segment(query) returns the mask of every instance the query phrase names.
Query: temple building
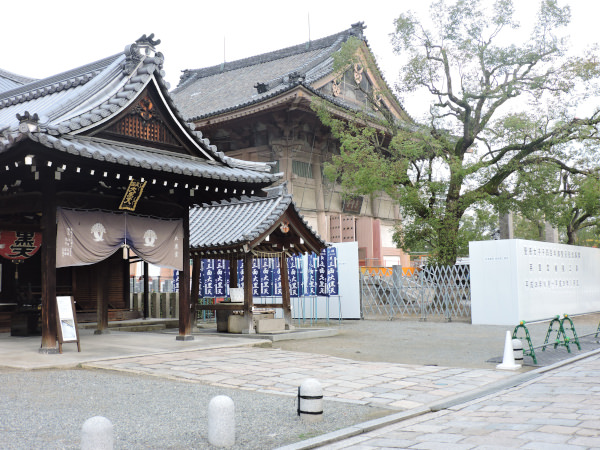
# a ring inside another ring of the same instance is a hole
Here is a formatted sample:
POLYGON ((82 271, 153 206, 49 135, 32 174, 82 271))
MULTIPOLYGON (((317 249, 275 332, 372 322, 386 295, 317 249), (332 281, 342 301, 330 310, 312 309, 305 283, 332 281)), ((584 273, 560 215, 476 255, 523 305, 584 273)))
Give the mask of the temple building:
POLYGON ((57 349, 57 296, 69 296, 75 299, 77 311, 96 311, 98 334, 106 331, 109 310, 128 309, 129 263, 134 258, 180 271, 179 322, 179 341, 191 338, 190 263, 190 208, 216 201, 268 195, 262 190, 282 178, 269 163, 237 160, 223 153, 183 118, 170 97, 169 87, 163 79, 163 55, 157 51, 158 40, 145 35, 114 55, 48 78, 35 80, 0 70, 0 307, 12 308, 11 321, 23 315, 27 328, 39 322, 41 329, 41 352, 52 353, 57 349))
POLYGON ((323 177, 322 165, 339 152, 339 145, 310 106, 315 98, 326 101, 340 115, 346 111, 361 111, 376 117, 384 111, 398 121, 413 122, 387 85, 380 72, 363 32, 365 27, 361 22, 342 32, 295 46, 215 66, 183 71, 178 87, 171 92, 172 98, 184 117, 229 156, 255 162, 276 161, 274 172, 283 172, 287 187, 300 211, 309 224, 327 242, 358 241, 360 265, 371 266, 410 265, 409 257, 396 247, 392 239, 394 227, 401 220, 397 205, 385 194, 343 199, 341 186, 323 177), (356 62, 341 72, 334 70, 334 58, 350 38, 358 39, 356 62), (367 98, 376 98, 376 106, 367 98))

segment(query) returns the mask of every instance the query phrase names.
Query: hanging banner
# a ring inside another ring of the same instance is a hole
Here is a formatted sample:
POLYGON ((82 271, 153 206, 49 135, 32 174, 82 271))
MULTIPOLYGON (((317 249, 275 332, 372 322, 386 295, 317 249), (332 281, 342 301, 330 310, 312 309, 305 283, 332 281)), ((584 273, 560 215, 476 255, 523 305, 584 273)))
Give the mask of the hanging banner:
POLYGON ((208 259, 203 261, 201 269, 202 288, 203 286, 202 295, 205 298, 214 298, 215 296, 214 280, 215 264, 215 259, 208 259))
POLYGON ((307 274, 306 295, 313 296, 317 295, 317 278, 318 256, 312 253, 307 256, 308 259, 307 274))
POLYGON ((126 244, 143 260, 155 265, 179 270, 183 270, 183 219, 174 220, 150 218, 123 213, 114 213, 98 211, 80 211, 57 208, 57 268, 94 264, 107 258, 126 244))
POLYGON ((273 296, 273 271, 272 264, 273 260, 270 258, 260 258, 260 296, 266 297, 269 296, 273 296))
POLYGON ((317 296, 328 296, 329 294, 327 288, 327 250, 323 249, 318 257, 317 276, 317 296))
MULTIPOLYGON (((273 263, 272 282, 273 296, 278 297, 282 297, 281 280, 281 270, 280 263, 279 259, 274 259, 273 263)), ((288 270, 288 277, 289 275, 289 268, 288 270)))
POLYGON ((288 278, 290 293, 290 297, 299 297, 303 295, 303 278, 301 262, 303 260, 298 256, 293 257, 289 257, 287 261, 288 265, 288 278))
POLYGON ((215 297, 224 297, 228 296, 229 278, 229 260, 219 259, 215 260, 214 283, 214 289, 215 297))
POLYGON ((42 242, 42 234, 38 232, 6 231, 0 231, 0 256, 15 261, 22 261, 36 254, 40 247, 42 242))
POLYGON ((257 258, 253 258, 252 261, 252 288, 253 296, 257 296, 256 297, 260 296, 260 266, 259 261, 257 258))
POLYGON ((335 247, 330 247, 326 249, 327 261, 327 289, 328 295, 333 296, 339 295, 338 268, 337 251, 335 247))

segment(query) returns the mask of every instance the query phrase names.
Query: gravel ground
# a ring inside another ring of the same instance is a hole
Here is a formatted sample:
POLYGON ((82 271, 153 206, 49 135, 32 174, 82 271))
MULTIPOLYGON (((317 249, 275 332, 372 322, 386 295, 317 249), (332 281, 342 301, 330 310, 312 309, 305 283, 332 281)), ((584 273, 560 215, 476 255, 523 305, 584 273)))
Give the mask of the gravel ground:
POLYGON ((234 449, 270 449, 306 439, 378 417, 393 412, 371 407, 331 401, 323 401, 324 416, 321 422, 308 423, 298 418, 296 398, 292 397, 213 387, 196 383, 91 370, 42 370, 38 371, 2 371, 0 375, 0 449, 69 449, 80 448, 81 427, 89 417, 104 416, 113 423, 115 438, 115 449, 193 449, 213 448, 208 442, 207 415, 208 404, 215 395, 228 395, 235 404, 236 442, 234 449))

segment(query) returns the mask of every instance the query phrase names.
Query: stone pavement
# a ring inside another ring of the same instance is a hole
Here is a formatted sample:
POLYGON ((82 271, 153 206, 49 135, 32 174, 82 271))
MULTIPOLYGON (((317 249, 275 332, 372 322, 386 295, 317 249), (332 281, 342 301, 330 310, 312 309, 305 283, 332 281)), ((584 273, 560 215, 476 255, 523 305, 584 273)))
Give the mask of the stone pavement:
POLYGON ((295 396, 299 385, 307 378, 315 378, 321 381, 325 398, 400 410, 406 410, 453 398, 508 378, 515 373, 488 369, 470 369, 356 361, 312 353, 284 351, 275 349, 250 347, 246 348, 224 348, 161 354, 84 363, 81 367, 114 370, 188 380, 218 386, 295 396))
POLYGON ((600 384, 597 379, 600 374, 600 354, 596 351, 593 356, 582 358, 549 370, 545 368, 539 372, 539 376, 514 387, 428 414, 424 414, 384 427, 365 432, 344 440, 332 439, 335 443, 312 448, 333 449, 379 449, 398 448, 431 449, 497 449, 512 448, 535 449, 587 449, 600 448, 600 384))
MULTIPOLYGON (((123 372, 190 381, 210 385, 288 396, 297 396, 297 387, 307 378, 317 378, 322 384, 326 399, 389 409, 390 415, 287 446, 288 450, 310 448, 347 448, 366 449, 389 448, 600 448, 600 384, 596 385, 600 371, 600 352, 597 339, 590 337, 589 346, 574 354, 552 352, 553 358, 563 359, 537 368, 525 367, 513 372, 494 369, 496 364, 488 363, 483 367, 462 367, 464 347, 453 345, 454 353, 448 355, 456 364, 440 365, 412 364, 357 360, 319 353, 320 339, 307 339, 304 352, 268 348, 272 341, 239 335, 223 337, 208 333, 199 333, 194 341, 175 341, 173 334, 116 332, 99 336, 84 330, 82 338, 82 353, 77 352, 74 344, 66 345, 64 355, 42 355, 37 352, 39 338, 18 338, 0 337, 0 365, 15 370, 55 367, 79 367, 123 372)), ((424 348, 435 349, 459 327, 453 327, 442 333, 408 333, 422 336, 424 348)), ((383 326, 375 326, 382 329, 382 337, 367 339, 365 352, 373 342, 392 339, 401 353, 406 348, 383 326)), ((410 327, 434 330, 442 325, 401 323, 393 327, 405 334, 410 327)), ((595 316, 586 332, 595 331, 598 322, 595 316)), ((491 329, 489 333, 494 339, 499 330, 491 329)), ((499 355, 498 348, 488 356, 499 355)))

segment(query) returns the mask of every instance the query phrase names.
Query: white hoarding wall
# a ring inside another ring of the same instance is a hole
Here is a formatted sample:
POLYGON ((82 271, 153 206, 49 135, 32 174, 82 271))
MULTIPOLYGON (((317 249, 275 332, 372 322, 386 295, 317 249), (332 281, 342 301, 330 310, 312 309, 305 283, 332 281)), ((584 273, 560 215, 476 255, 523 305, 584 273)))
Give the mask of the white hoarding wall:
POLYGON ((524 240, 504 240, 469 242, 470 253, 472 317, 472 324, 483 324, 516 326, 521 320, 528 321, 542 320, 565 314, 578 314, 600 311, 600 249, 524 240))
MULTIPOLYGON (((336 249, 337 261, 338 295, 311 295, 306 293, 300 297, 291 298, 293 318, 303 320, 311 320, 311 318, 348 319, 361 319, 360 294, 360 278, 358 252, 358 242, 349 242, 347 243, 330 243, 329 245, 336 249)), ((309 280, 308 269, 308 255, 303 255, 303 262, 304 280, 309 280)))

